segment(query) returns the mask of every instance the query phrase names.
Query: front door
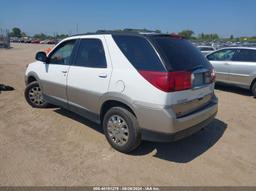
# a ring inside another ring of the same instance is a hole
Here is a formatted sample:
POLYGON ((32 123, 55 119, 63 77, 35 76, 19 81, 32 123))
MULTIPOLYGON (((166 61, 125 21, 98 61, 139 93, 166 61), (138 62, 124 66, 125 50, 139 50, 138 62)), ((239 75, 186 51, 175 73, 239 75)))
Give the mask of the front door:
POLYGON ((253 79, 252 73, 253 75, 253 71, 256 71, 256 50, 248 49, 238 49, 236 53, 233 58, 233 60, 230 65, 230 81, 235 84, 240 85, 247 86, 245 87, 250 87, 250 86, 253 79))
POLYGON ((72 52, 75 44, 75 40, 70 40, 62 43, 55 48, 50 54, 48 58, 48 62, 45 65, 44 70, 40 78, 43 89, 44 98, 49 101, 49 102, 54 104, 66 106, 67 102, 67 91, 66 93, 67 78, 71 60, 72 52))

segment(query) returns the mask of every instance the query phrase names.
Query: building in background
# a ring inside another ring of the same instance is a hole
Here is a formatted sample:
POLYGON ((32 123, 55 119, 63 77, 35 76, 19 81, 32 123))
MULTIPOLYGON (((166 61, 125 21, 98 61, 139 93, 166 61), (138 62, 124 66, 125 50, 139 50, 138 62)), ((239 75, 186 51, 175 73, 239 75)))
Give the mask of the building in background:
POLYGON ((9 31, 5 29, 1 29, 0 27, 0 48, 10 48, 10 40, 9 31))

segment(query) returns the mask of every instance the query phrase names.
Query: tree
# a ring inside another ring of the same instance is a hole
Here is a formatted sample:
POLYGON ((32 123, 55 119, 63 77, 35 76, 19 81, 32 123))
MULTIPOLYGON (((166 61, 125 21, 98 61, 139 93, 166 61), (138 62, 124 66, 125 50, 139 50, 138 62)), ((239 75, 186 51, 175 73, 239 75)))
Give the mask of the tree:
POLYGON ((188 39, 192 39, 192 35, 195 33, 191 30, 184 30, 180 32, 179 31, 179 35, 180 35, 188 39))
POLYGON ((21 28, 15 27, 12 29, 12 32, 10 34, 11 37, 16 37, 20 38, 22 36, 21 32, 22 33, 20 29, 21 28))
POLYGON ((68 37, 68 35, 66 34, 59 34, 55 35, 55 38, 59 39, 63 39, 68 37))
POLYGON ((198 35, 198 38, 199 40, 208 41, 218 40, 219 38, 218 34, 212 33, 214 34, 206 34, 202 33, 198 35))

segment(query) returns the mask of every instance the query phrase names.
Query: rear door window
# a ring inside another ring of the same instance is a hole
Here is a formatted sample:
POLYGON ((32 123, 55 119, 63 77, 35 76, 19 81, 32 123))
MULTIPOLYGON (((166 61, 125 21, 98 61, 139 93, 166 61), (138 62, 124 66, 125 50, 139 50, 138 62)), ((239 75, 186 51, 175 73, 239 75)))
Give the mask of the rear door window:
POLYGON ((206 68, 210 68, 211 66, 208 61, 202 54, 198 48, 197 48, 191 43, 187 40, 178 38, 174 38, 170 36, 164 35, 166 36, 153 36, 151 37, 152 41, 159 52, 161 56, 164 61, 166 66, 169 71, 177 71, 192 70, 203 67, 206 68))
POLYGON ((138 70, 155 71, 166 71, 165 67, 164 67, 159 58, 156 52, 150 43, 146 38, 138 36, 120 35, 113 35, 113 38, 118 46, 122 52, 133 66, 138 70))
POLYGON ((233 59, 233 61, 251 62, 256 62, 256 50, 244 49, 239 49, 235 55, 233 59))
POLYGON ((77 53, 75 65, 80 66, 95 68, 106 68, 107 66, 104 49, 102 44, 101 40, 97 39, 81 39, 78 51, 77 53))

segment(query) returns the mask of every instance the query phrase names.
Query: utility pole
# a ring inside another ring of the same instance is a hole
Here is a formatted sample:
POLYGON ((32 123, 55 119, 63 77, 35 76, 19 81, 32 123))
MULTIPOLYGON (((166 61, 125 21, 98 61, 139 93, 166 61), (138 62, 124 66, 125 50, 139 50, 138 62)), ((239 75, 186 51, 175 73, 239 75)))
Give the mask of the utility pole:
POLYGON ((76 24, 76 34, 78 34, 78 24, 76 24))

